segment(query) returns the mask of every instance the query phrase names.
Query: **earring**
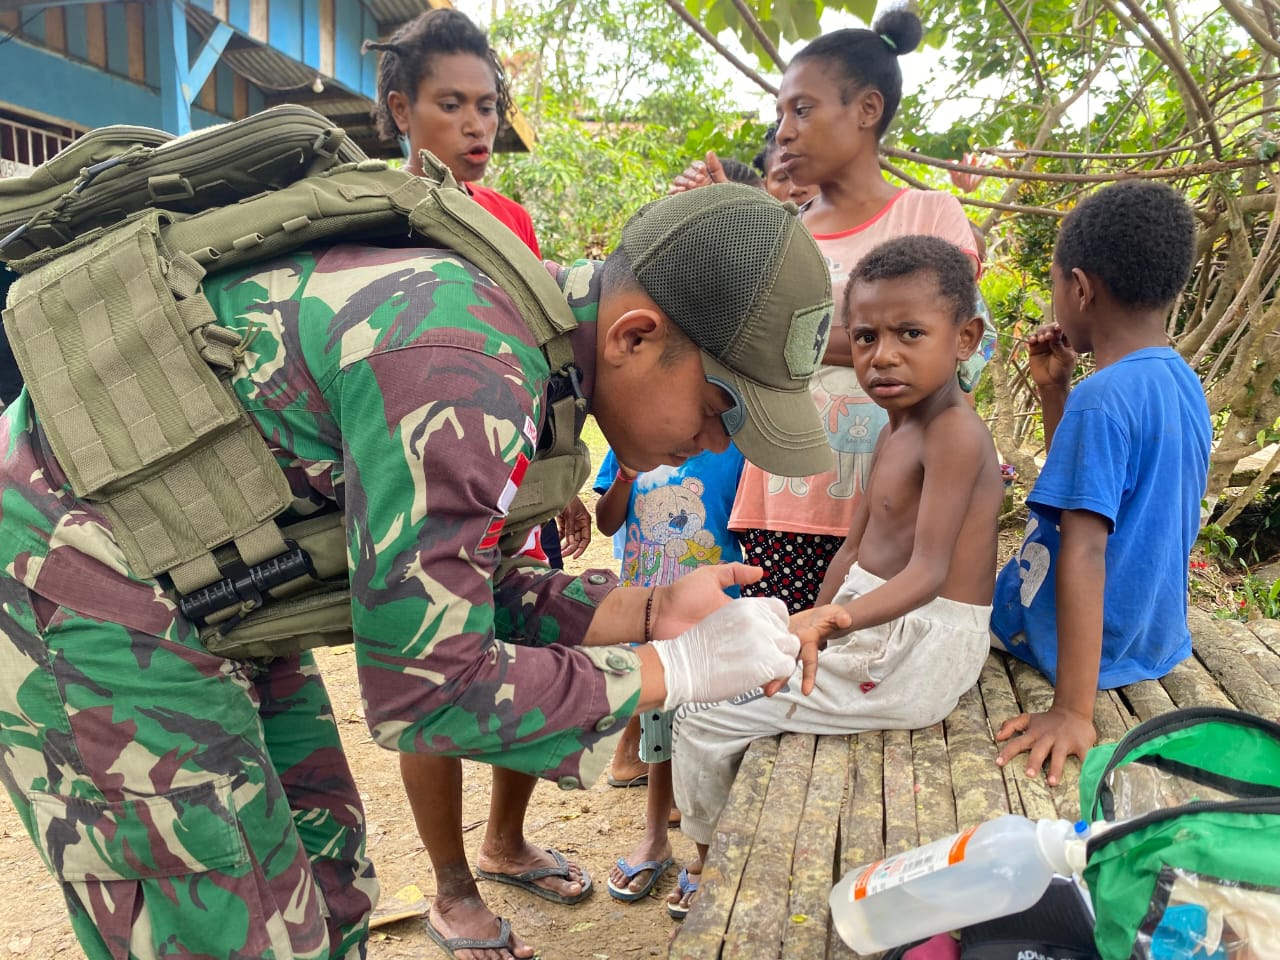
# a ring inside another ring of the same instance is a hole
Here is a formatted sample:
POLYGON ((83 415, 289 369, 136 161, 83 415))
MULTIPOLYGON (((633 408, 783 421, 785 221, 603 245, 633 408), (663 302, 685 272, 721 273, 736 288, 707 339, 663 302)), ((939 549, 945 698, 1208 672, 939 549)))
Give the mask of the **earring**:
POLYGON ((404 159, 408 160, 410 156, 410 142, 408 136, 402 135, 397 138, 404 159))

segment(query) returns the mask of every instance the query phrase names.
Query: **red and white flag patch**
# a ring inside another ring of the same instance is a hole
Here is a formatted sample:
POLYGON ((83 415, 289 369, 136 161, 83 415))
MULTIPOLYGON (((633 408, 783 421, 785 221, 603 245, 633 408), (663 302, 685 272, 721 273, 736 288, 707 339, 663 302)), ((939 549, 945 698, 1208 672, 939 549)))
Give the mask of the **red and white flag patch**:
POLYGON ((515 464, 503 490, 499 497, 497 506, 504 517, 507 514, 527 471, 530 461, 523 453, 518 453, 515 464))

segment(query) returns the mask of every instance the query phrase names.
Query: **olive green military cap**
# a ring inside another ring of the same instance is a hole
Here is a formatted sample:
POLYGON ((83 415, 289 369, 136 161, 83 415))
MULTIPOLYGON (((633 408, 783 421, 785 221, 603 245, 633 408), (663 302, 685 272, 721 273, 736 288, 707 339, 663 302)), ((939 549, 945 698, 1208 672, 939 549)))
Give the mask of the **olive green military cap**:
POLYGON ((623 228, 621 245, 643 290, 700 349, 708 380, 728 392, 735 405, 721 416, 728 434, 748 460, 775 475, 803 477, 830 469, 834 460, 808 385, 825 349, 833 313, 829 273, 818 247, 798 218, 794 204, 781 204, 759 188, 725 182, 667 196, 640 209, 623 228))

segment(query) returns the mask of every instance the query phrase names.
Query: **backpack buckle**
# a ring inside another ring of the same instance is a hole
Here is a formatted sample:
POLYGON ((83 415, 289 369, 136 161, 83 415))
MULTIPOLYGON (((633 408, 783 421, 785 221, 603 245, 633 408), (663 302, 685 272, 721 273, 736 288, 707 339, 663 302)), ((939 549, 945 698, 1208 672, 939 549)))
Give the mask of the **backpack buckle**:
POLYGON ((249 613, 261 607, 269 598, 269 591, 302 576, 316 576, 310 555, 292 540, 286 540, 287 551, 258 564, 248 565, 238 562, 232 566, 230 575, 219 581, 199 589, 188 595, 178 595, 179 608, 187 618, 203 626, 208 626, 208 618, 217 613, 234 608, 238 611, 228 620, 218 623, 219 630, 226 631, 232 629, 249 613))

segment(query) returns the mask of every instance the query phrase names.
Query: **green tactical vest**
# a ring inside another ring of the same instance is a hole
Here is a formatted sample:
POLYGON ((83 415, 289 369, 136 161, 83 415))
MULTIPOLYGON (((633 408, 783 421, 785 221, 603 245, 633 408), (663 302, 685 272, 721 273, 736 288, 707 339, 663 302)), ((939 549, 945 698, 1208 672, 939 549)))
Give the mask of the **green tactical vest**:
POLYGON ((103 509, 132 571, 140 577, 167 576, 180 609, 197 624, 205 647, 228 658, 276 656, 352 640, 345 518, 337 511, 282 526, 276 519, 293 503, 285 476, 229 386, 247 344, 218 325, 200 286, 205 276, 321 243, 418 235, 431 245, 451 249, 484 271, 510 296, 551 366, 547 419, 534 460, 509 511, 500 548, 506 556, 525 540, 531 528, 555 516, 581 487, 591 466, 580 436, 586 413, 568 335, 576 325, 564 296, 532 250, 459 187, 446 166, 425 152, 422 179, 368 158, 318 112, 290 105, 177 139, 143 127, 108 127, 93 131, 25 178, 0 181, 0 259, 22 276, 11 288, 3 323, 42 426, 75 494, 103 509))

